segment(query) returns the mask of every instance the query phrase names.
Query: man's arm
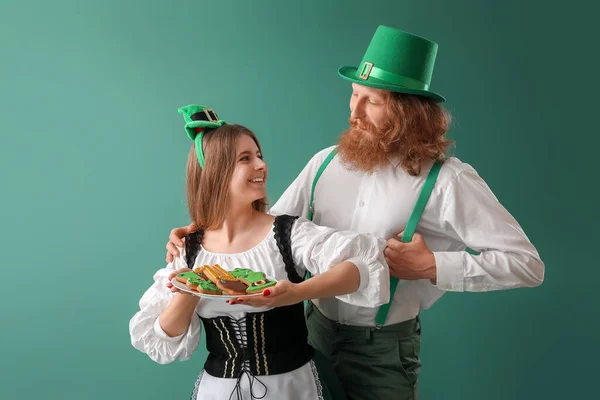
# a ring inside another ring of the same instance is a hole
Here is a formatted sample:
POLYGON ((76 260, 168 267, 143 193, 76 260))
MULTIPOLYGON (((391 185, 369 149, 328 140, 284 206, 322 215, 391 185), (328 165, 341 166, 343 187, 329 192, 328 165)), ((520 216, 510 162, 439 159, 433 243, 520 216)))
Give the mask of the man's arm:
POLYGON ((468 168, 457 175, 446 190, 440 217, 440 230, 438 234, 462 243, 480 254, 472 254, 466 251, 430 251, 422 235, 415 233, 411 242, 405 243, 400 240, 402 233, 396 238, 389 239, 384 253, 392 276, 406 280, 428 279, 440 289, 451 291, 488 291, 514 288, 539 286, 544 280, 544 265, 535 249, 517 222, 499 202, 487 185, 472 168, 468 168))
POLYGON ((434 252, 437 288, 450 291, 486 291, 540 286, 544 279, 545 267, 537 251, 513 216, 502 206, 488 186, 473 168, 469 168, 459 173, 447 190, 441 215, 441 224, 443 233, 463 243, 480 254, 471 254, 467 251, 453 252, 434 252))

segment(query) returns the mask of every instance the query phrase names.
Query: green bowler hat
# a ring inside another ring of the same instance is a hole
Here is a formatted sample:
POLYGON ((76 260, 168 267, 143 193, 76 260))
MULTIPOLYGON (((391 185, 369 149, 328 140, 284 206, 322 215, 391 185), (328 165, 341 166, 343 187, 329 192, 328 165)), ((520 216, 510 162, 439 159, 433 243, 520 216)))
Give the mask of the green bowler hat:
POLYGON ((338 73, 342 78, 361 85, 395 92, 419 95, 431 98, 437 102, 445 101, 444 97, 429 90, 435 62, 438 46, 436 42, 387 26, 379 26, 376 31, 366 51, 358 68, 346 66, 339 69, 338 73))

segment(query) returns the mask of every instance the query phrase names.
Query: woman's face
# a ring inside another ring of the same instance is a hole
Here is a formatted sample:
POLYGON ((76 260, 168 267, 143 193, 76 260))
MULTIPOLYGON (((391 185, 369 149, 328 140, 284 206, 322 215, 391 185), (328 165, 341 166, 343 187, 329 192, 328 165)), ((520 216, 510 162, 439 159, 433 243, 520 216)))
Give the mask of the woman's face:
POLYGON ((266 197, 267 164, 263 160, 262 155, 255 141, 249 136, 244 134, 240 136, 237 142, 236 155, 236 165, 232 177, 230 189, 231 195, 231 199, 236 202, 251 203, 256 200, 266 197))

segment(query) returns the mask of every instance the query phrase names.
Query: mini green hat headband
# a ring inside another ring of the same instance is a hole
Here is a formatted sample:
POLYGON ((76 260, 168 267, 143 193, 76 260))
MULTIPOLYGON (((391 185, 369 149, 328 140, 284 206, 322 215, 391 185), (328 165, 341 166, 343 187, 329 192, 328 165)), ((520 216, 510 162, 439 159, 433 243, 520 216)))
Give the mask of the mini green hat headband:
POLYGON ((205 160, 202 143, 203 137, 206 130, 211 129, 215 129, 226 124, 226 122, 219 119, 216 113, 211 109, 205 106, 193 104, 178 108, 178 112, 182 114, 186 123, 185 128, 187 134, 190 139, 194 141, 197 155, 200 166, 204 169, 205 160))

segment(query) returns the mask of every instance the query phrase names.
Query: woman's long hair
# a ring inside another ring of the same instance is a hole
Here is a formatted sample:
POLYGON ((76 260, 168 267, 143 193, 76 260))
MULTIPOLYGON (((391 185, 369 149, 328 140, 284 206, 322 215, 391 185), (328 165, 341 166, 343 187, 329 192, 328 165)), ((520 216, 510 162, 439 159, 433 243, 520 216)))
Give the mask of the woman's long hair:
MULTIPOLYGON (((207 131, 203 138, 203 149, 205 157, 205 167, 201 168, 198 161, 195 145, 191 146, 188 157, 186 172, 186 185, 188 209, 191 220, 199 229, 208 230, 218 228, 224 222, 226 208, 229 200, 230 187, 232 176, 236 166, 236 155, 238 139, 243 135, 247 135, 253 139, 260 151, 260 145, 254 133, 244 126, 233 124, 226 124, 216 129, 207 131)), ((252 207, 256 210, 262 212, 266 211, 267 201, 266 197, 253 202, 252 207)))

